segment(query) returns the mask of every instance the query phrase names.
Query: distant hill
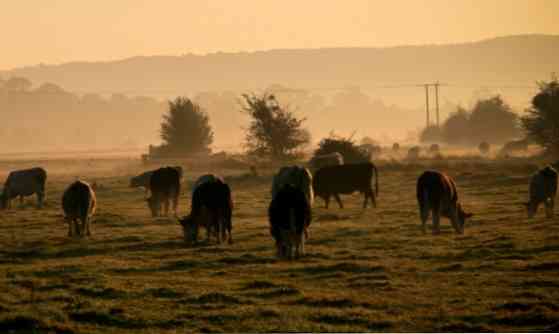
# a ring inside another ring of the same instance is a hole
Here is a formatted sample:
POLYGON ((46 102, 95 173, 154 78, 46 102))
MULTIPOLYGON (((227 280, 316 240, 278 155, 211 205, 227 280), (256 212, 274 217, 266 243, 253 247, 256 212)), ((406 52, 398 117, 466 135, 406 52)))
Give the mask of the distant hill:
POLYGON ((470 97, 472 91, 485 85, 510 87, 521 84, 533 84, 536 80, 547 79, 552 71, 559 72, 559 36, 549 35, 520 35, 483 40, 478 42, 444 45, 405 46, 384 48, 338 48, 278 50, 200 55, 133 57, 117 61, 101 62, 75 62, 58 65, 41 65, 18 68, 0 73, 0 77, 23 76, 37 83, 52 82, 74 92, 110 93, 114 92, 164 97, 207 91, 233 90, 242 91, 261 89, 275 83, 292 87, 325 89, 358 86, 367 91, 374 91, 376 97, 391 96, 404 98, 417 100, 421 93, 420 89, 387 89, 386 85, 410 84, 438 80, 452 84, 445 92, 452 99, 470 97))

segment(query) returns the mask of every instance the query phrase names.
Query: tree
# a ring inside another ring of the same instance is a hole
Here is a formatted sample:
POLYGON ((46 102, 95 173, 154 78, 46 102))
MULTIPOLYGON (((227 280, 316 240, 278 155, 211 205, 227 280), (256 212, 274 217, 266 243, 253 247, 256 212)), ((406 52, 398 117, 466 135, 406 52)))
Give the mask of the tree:
POLYGON ((24 92, 29 90, 32 85, 31 81, 25 78, 21 77, 11 77, 11 78, 4 82, 4 89, 14 92, 24 92))
POLYGON ((469 117, 472 140, 476 140, 480 138, 491 143, 502 143, 519 136, 520 132, 518 117, 498 94, 490 98, 478 100, 471 112, 469 117))
POLYGON ((456 112, 452 113, 448 118, 443 125, 443 133, 442 135, 446 143, 455 144, 462 144, 470 140, 471 136, 470 122, 469 119, 470 115, 464 108, 458 107, 456 112))
POLYGON ((244 103, 241 110, 251 116, 251 123, 247 130, 245 140, 245 144, 249 152, 261 156, 269 156, 275 158, 285 158, 295 156, 296 150, 310 142, 310 133, 302 127, 305 118, 299 119, 290 111, 280 106, 274 95, 266 93, 260 96, 252 94, 243 94, 244 103))
POLYGON ((431 125, 423 129, 423 130, 420 135, 420 141, 423 142, 437 142, 441 140, 442 138, 442 132, 441 128, 435 125, 431 125))
POLYGON ((160 134, 163 141, 162 151, 167 154, 175 154, 210 153, 209 147, 213 141, 213 132, 209 123, 209 117, 199 106, 185 97, 178 97, 173 101, 169 101, 169 109, 167 114, 163 115, 160 134))
POLYGON ((356 163, 370 160, 372 156, 372 152, 367 150, 367 148, 356 145, 353 139, 353 135, 347 138, 335 135, 334 133, 330 133, 329 137, 322 139, 319 143, 318 148, 314 151, 314 156, 317 156, 329 154, 337 152, 343 156, 345 163, 356 163))
POLYGON ((554 76, 550 82, 539 82, 539 92, 533 97, 530 108, 526 110, 527 115, 521 118, 522 125, 527 133, 528 137, 543 147, 549 155, 555 158, 559 157, 559 80, 554 76))

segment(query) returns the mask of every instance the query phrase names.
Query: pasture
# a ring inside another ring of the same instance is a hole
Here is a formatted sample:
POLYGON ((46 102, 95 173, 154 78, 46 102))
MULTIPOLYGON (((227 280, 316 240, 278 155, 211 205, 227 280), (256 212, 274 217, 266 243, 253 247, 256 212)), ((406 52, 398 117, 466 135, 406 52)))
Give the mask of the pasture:
MULTIPOLYGON (((297 261, 276 260, 267 218, 273 168, 261 169, 258 178, 239 177, 246 170, 212 169, 208 171, 229 177, 235 204, 233 220, 233 245, 203 244, 190 248, 184 246, 180 225, 172 218, 154 219, 150 217, 142 190, 128 188, 129 177, 142 170, 138 161, 109 158, 94 162, 86 160, 22 161, 0 162, 2 182, 10 169, 41 165, 49 172, 45 208, 34 209, 35 200, 30 198, 21 206, 15 200, 13 209, 0 212, 0 331, 90 333, 136 332, 140 333, 213 332, 246 332, 463 331, 514 331, 559 330, 559 218, 547 220, 541 207, 535 219, 528 220, 522 202, 527 200, 529 176, 538 167, 524 162, 505 163, 474 161, 456 163, 438 162, 414 164, 379 163, 380 191, 378 208, 362 210, 362 195, 342 196, 346 209, 340 210, 335 202, 325 211, 322 199, 316 199, 305 257, 297 261), (465 235, 456 235, 447 220, 441 221, 442 235, 421 234, 414 184, 422 171, 429 167, 444 171, 455 179, 462 202, 475 216, 465 224, 465 235), (97 183, 98 210, 92 221, 92 237, 81 240, 68 238, 60 207, 62 191, 78 175, 88 181, 97 183)), ((189 182, 208 170, 202 168, 193 169, 185 164, 185 181, 179 206, 181 214, 186 214, 190 204, 189 182)))

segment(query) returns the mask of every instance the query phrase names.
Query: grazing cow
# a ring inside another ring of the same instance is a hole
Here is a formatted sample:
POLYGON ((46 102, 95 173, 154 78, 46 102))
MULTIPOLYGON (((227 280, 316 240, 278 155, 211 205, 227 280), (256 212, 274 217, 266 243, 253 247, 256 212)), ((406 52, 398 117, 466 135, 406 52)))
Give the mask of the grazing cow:
POLYGON ((338 152, 334 152, 332 153, 321 155, 316 155, 311 159, 309 163, 312 168, 319 169, 324 167, 331 166, 343 165, 344 163, 344 159, 342 155, 338 152))
POLYGON ((232 234, 232 215, 233 205, 230 188, 222 179, 211 174, 207 174, 200 177, 195 183, 193 191, 191 207, 191 213, 178 222, 182 225, 185 241, 189 246, 197 241, 199 228, 204 227, 207 231, 207 241, 209 241, 212 231, 215 236, 218 244, 225 240, 227 232, 229 245, 233 243, 232 234))
POLYGON ((268 212, 271 234, 275 241, 277 257, 281 258, 286 257, 291 260, 295 254, 296 259, 304 254, 304 245, 305 241, 304 232, 309 227, 312 217, 311 208, 306 195, 302 190, 295 187, 290 184, 286 184, 277 192, 275 197, 271 201, 268 212))
POLYGON ((96 196, 91 186, 84 181, 78 180, 73 183, 64 191, 62 199, 62 206, 64 213, 64 219, 68 224, 69 228, 68 235, 70 237, 76 235, 80 237, 84 236, 84 231, 87 236, 91 236, 90 227, 90 217, 94 214, 96 207, 96 196))
MULTIPOLYGON (((150 180, 152 175, 155 170, 150 170, 152 171, 147 171, 143 173, 133 177, 130 180, 130 187, 132 188, 143 187, 145 190, 146 196, 148 192, 150 187, 150 180)), ((175 168, 179 173, 181 180, 183 174, 183 170, 181 166, 175 166, 171 168, 175 168)))
POLYGON ((437 234, 440 232, 439 223, 441 216, 449 218, 456 232, 463 235, 465 219, 470 218, 472 214, 464 212, 458 198, 455 182, 448 176, 442 173, 435 171, 425 171, 419 178, 417 182, 416 195, 419 206, 423 233, 425 233, 425 226, 430 212, 432 213, 433 229, 433 234, 437 234))
POLYGON ((328 208, 330 198, 333 194, 341 209, 344 206, 338 194, 350 194, 356 191, 363 193, 365 197, 363 207, 366 208, 368 198, 370 198, 373 206, 376 207, 376 196, 378 196, 379 187, 378 184, 378 171, 376 167, 373 163, 367 162, 368 163, 349 164, 325 167, 318 170, 315 174, 313 180, 313 188, 315 195, 325 199, 325 207, 328 208), (372 180, 375 176, 375 191, 373 192, 372 180))
POLYGON ((280 189, 285 185, 289 184, 302 191, 305 195, 309 203, 312 207, 314 200, 314 195, 312 185, 312 175, 308 169, 303 167, 295 166, 291 166, 287 167, 282 167, 275 176, 274 174, 271 192, 273 199, 280 189))
POLYGON ((546 210, 546 214, 547 218, 553 218, 554 204, 557 191, 557 178, 558 180, 557 172, 553 167, 547 166, 536 173, 532 176, 529 189, 530 197, 529 201, 524 205, 527 207, 528 217, 532 218, 536 213, 540 204, 544 203, 546 210))
POLYGON ((181 186, 180 179, 180 173, 175 167, 164 167, 154 171, 150 179, 150 186, 151 196, 146 200, 151 211, 153 217, 161 216, 161 207, 163 202, 165 209, 165 215, 168 215, 170 199, 173 203, 173 209, 176 217, 177 212, 178 200, 180 193, 181 186))
POLYGON ((400 147, 399 143, 395 143, 392 145, 392 149, 394 153, 397 153, 400 149, 400 147))
POLYGON ((429 148, 429 152, 435 154, 440 152, 440 148, 439 144, 432 144, 429 148))
POLYGON ((45 196, 45 185, 47 177, 46 171, 40 167, 10 172, 4 185, 3 193, 0 198, 0 208, 5 209, 11 207, 11 200, 17 197, 21 198, 19 203, 23 204, 23 197, 35 194, 37 195, 38 207, 41 208, 43 204, 45 196))

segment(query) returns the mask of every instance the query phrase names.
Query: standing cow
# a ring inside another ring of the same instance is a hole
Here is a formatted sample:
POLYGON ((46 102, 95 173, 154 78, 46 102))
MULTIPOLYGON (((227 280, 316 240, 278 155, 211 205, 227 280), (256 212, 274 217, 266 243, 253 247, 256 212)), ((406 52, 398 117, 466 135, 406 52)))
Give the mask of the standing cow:
POLYGON ((349 194, 358 191, 364 194, 364 199, 363 208, 366 208, 369 197, 373 206, 376 207, 376 198, 379 192, 378 177, 378 171, 375 165, 370 162, 365 163, 349 164, 325 167, 318 170, 315 174, 313 180, 313 188, 315 195, 324 199, 326 209, 329 205, 330 196, 334 196, 340 208, 343 208, 343 204, 338 194, 349 194), (373 176, 375 179, 375 189, 373 192, 373 176))
POLYGON ((45 197, 45 185, 47 177, 46 171, 40 167, 10 172, 4 185, 3 193, 0 198, 0 208, 5 209, 11 207, 11 200, 19 196, 20 199, 20 203, 23 204, 23 197, 35 194, 37 195, 38 206, 40 209, 43 205, 45 197))
POLYGON ((173 209, 176 217, 177 211, 178 201, 180 194, 181 185, 180 181, 181 175, 177 169, 173 167, 164 167, 154 171, 150 179, 150 188, 151 196, 146 200, 153 217, 161 216, 161 208, 163 203, 165 210, 165 215, 168 215, 170 202, 172 199, 173 205, 173 209))
MULTIPOLYGON (((150 170, 138 175, 131 178, 130 181, 130 185, 128 185, 132 188, 143 187, 145 190, 145 194, 147 195, 149 191, 151 177, 155 170, 150 170)), ((183 170, 181 166, 174 166, 171 168, 175 168, 179 173, 181 180, 183 174, 183 170)))
POLYGON ((558 180, 557 172, 553 167, 547 166, 536 173, 532 176, 529 189, 530 196, 530 200, 525 204, 527 208, 528 217, 533 218, 537 211, 540 204, 544 203, 546 210, 546 214, 547 218, 553 218, 554 204, 557 191, 557 178, 558 180))
POLYGON ((218 244, 225 240, 228 233, 228 240, 229 244, 233 244, 232 233, 232 215, 233 205, 230 187, 220 178, 212 174, 208 174, 200 177, 195 183, 193 190, 191 206, 191 213, 179 221, 183 229, 185 242, 190 245, 197 241, 199 228, 204 227, 207 231, 207 242, 212 234, 214 234, 218 244))
POLYGON ((306 195, 302 190, 297 188, 290 184, 285 184, 276 194, 270 204, 268 212, 271 234, 275 241, 277 257, 281 258, 286 257, 291 260, 294 256, 297 258, 304 254, 305 233, 306 229, 310 224, 312 218, 311 213, 311 208, 306 195))
POLYGON ((417 182, 416 194, 419 207, 422 224, 422 232, 426 232, 425 227, 430 211, 432 215, 433 227, 433 234, 440 234, 440 229, 439 224, 441 216, 449 218, 456 232, 463 235, 465 219, 470 218, 472 214, 464 212, 458 198, 455 182, 448 176, 442 173, 435 171, 425 171, 419 178, 417 182))
POLYGON ((96 209, 96 196, 91 186, 86 182, 78 180, 73 183, 64 191, 62 199, 62 206, 64 213, 64 219, 68 224, 69 229, 68 234, 69 237, 76 235, 83 238, 84 235, 91 236, 90 225, 90 219, 96 209))

